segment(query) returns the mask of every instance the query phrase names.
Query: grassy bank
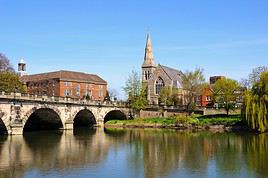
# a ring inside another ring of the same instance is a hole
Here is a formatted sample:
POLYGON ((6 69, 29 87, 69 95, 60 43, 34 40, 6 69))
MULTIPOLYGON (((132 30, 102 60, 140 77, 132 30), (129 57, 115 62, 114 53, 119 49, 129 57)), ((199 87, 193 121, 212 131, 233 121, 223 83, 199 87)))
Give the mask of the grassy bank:
POLYGON ((107 122, 106 122, 105 126, 110 127, 187 127, 204 128, 209 126, 222 125, 226 127, 229 126, 240 125, 241 121, 240 115, 233 115, 229 116, 223 115, 215 115, 213 116, 192 116, 188 117, 184 116, 176 116, 164 118, 139 118, 131 120, 111 120, 107 122))

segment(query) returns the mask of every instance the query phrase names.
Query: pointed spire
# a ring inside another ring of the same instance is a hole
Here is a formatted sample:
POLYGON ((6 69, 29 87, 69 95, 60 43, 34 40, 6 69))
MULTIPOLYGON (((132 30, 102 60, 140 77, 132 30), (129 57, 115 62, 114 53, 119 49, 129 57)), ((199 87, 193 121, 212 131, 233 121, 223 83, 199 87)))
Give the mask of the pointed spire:
POLYGON ((153 51, 151 41, 150 34, 148 31, 147 36, 147 38, 145 50, 144 63, 143 65, 153 65, 154 63, 153 55, 153 51))

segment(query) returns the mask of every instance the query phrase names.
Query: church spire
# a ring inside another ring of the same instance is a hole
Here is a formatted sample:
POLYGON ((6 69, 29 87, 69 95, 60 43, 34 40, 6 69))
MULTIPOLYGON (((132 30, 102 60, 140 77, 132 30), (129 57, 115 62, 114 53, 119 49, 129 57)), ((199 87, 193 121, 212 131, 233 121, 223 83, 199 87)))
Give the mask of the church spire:
POLYGON ((147 36, 147 38, 145 50, 144 63, 143 65, 150 66, 154 65, 153 52, 151 41, 150 34, 148 31, 147 36))

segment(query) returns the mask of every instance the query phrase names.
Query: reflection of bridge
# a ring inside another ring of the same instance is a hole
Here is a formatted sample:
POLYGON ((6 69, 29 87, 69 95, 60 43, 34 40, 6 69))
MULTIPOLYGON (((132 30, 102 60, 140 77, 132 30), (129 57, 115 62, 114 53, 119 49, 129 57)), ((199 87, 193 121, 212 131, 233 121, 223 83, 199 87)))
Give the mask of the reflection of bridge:
POLYGON ((113 119, 126 119, 129 115, 129 109, 125 103, 98 102, 94 101, 76 100, 69 98, 54 97, 22 95, 19 93, 12 93, 10 94, 0 93, 0 132, 11 134, 22 134, 26 130, 55 129, 73 129, 73 127, 84 126, 94 126, 92 125, 102 126, 107 121, 113 119))

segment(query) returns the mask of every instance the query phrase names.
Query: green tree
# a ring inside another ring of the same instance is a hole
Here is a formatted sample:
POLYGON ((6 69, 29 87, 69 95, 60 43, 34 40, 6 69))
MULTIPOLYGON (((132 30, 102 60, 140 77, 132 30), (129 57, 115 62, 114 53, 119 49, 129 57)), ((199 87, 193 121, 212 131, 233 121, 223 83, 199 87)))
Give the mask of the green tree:
POLYGON ((244 105, 242 109, 242 116, 250 128, 255 129, 261 132, 264 132, 268 130, 268 122, 267 124, 268 116, 268 71, 265 71, 260 75, 260 79, 253 85, 252 89, 246 92, 244 99, 244 105))
POLYGON ((0 91, 9 92, 16 92, 25 93, 26 91, 26 85, 25 87, 21 81, 20 83, 20 80, 18 76, 14 73, 8 72, 0 72, 0 91))
POLYGON ((142 85, 142 82, 140 77, 136 71, 134 70, 133 70, 126 81, 125 87, 123 88, 128 97, 128 100, 130 104, 130 106, 133 110, 136 113, 143 109, 148 105, 147 96, 147 88, 142 85))
POLYGON ((217 81, 216 82, 214 85, 213 90, 213 96, 216 102, 220 105, 226 110, 226 114, 229 115, 229 111, 234 108, 236 103, 237 97, 238 97, 242 94, 240 92, 241 88, 237 82, 237 81, 231 79, 225 78, 217 81))
POLYGON ((159 102, 169 106, 172 106, 177 105, 178 99, 178 90, 177 88, 173 88, 168 86, 166 86, 162 88, 160 92, 159 98, 159 102))
POLYGON ((183 76, 182 78, 182 82, 183 88, 186 92, 185 99, 187 103, 186 104, 186 108, 189 113, 192 112, 192 111, 196 105, 196 101, 195 98, 200 96, 202 93, 204 88, 205 82, 205 78, 203 73, 203 69, 199 68, 198 68, 193 71, 186 71, 183 76))

